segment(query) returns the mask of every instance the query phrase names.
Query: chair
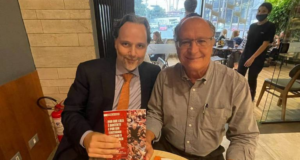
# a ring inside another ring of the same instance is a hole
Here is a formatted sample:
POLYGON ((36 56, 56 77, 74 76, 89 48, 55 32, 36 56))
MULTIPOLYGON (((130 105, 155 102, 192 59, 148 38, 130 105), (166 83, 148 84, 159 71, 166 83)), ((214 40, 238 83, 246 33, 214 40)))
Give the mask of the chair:
POLYGON ((225 41, 227 46, 230 48, 234 48, 234 41, 232 40, 227 40, 225 41))
POLYGON ((222 32, 215 32, 215 39, 218 39, 221 33, 222 32))
POLYGON ((165 43, 166 45, 167 39, 166 38, 162 40, 164 45, 165 43))
POLYGON ((286 65, 287 63, 288 58, 291 58, 291 55, 287 54, 289 49, 289 45, 291 44, 287 43, 282 43, 284 42, 280 43, 279 47, 278 51, 279 49, 278 54, 284 59, 282 59, 280 67, 281 68, 284 62, 285 59, 286 61, 286 65))
POLYGON ((280 42, 279 49, 279 53, 282 54, 286 54, 287 53, 289 49, 289 45, 291 44, 282 42, 281 44, 280 42))
POLYGON ((211 61, 218 61, 222 63, 220 64, 224 64, 226 59, 224 58, 222 58, 218 56, 212 56, 211 59, 211 61))
POLYGON ((266 79, 264 83, 258 99, 256 105, 257 106, 259 106, 259 104, 262 98, 265 91, 279 98, 277 105, 279 106, 282 105, 282 109, 281 118, 284 122, 285 118, 286 108, 287 101, 287 98, 291 98, 300 97, 300 83, 296 81, 298 79, 299 81, 300 77, 300 65, 296 65, 289 73, 290 79, 266 79), (280 93, 280 95, 278 95, 270 91, 274 91, 274 90, 280 93))
POLYGON ((163 58, 158 57, 157 62, 157 64, 161 69, 165 69, 167 66, 168 68, 168 66, 167 62, 162 59, 163 58))
POLYGON ((159 53, 157 54, 152 54, 150 55, 150 59, 153 63, 154 62, 158 60, 158 58, 162 58, 164 61, 166 57, 165 58, 165 54, 161 54, 159 53))

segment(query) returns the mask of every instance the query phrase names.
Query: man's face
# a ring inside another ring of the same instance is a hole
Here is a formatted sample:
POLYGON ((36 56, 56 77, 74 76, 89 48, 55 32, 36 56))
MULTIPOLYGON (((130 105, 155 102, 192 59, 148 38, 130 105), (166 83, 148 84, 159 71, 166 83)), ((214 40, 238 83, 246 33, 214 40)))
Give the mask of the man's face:
POLYGON ((141 147, 145 146, 145 142, 143 141, 141 141, 140 144, 141 147))
POLYGON ((197 71, 197 70, 206 68, 209 65, 212 52, 213 45, 214 43, 214 39, 210 39, 214 36, 208 23, 202 19, 198 18, 190 18, 183 22, 183 23, 180 30, 178 35, 179 41, 176 46, 177 46, 177 51, 179 59, 181 63, 184 67, 186 70, 190 70, 197 71), (185 46, 185 42, 189 42, 190 41, 189 46, 188 48, 186 44, 185 46), (181 48, 180 46, 181 43, 181 48))
POLYGON ((134 123, 132 127, 134 129, 138 128, 136 127, 138 126, 134 123))
POLYGON ((144 58, 147 48, 148 43, 147 42, 147 32, 145 27, 143 24, 139 24, 130 22, 127 22, 120 28, 118 38, 115 39, 115 48, 117 52, 117 62, 123 66, 126 70, 131 71, 135 69, 143 62, 144 58))

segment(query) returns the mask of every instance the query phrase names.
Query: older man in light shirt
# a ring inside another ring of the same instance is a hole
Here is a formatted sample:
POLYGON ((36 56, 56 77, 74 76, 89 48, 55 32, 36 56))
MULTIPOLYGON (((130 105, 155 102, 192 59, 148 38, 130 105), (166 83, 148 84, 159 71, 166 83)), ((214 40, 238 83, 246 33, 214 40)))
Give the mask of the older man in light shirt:
POLYGON ((225 124, 228 123, 228 128, 226 135, 231 142, 226 154, 226 160, 243 160, 254 159, 257 139, 259 134, 258 128, 253 113, 253 105, 248 84, 245 78, 223 65, 213 62, 210 60, 214 43, 214 38, 215 28, 211 23, 199 17, 192 17, 183 21, 177 28, 175 32, 175 39, 178 56, 181 63, 163 70, 158 76, 148 106, 149 109, 147 117, 147 159, 151 156, 153 152, 151 143, 155 141, 153 148, 163 150, 177 154, 190 160, 224 160, 223 156, 224 148, 220 145, 225 134, 225 124))

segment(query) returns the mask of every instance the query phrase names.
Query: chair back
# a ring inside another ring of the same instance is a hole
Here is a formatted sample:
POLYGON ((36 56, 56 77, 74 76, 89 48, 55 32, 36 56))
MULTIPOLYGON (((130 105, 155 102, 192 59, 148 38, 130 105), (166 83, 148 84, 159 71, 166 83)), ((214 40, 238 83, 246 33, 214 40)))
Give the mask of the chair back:
POLYGON ((288 92, 293 85, 296 80, 299 79, 300 79, 300 65, 298 65, 294 67, 289 73, 289 75, 291 78, 290 82, 288 83, 284 90, 285 90, 286 93, 288 93, 288 92))
POLYGON ((157 61, 157 65, 162 69, 166 68, 167 66, 166 60, 165 62, 162 58, 158 57, 157 61))
POLYGON ((167 38, 166 38, 162 40, 164 45, 165 43, 166 45, 167 39, 167 38))
POLYGON ((247 39, 243 39, 243 40, 240 45, 241 48, 244 49, 246 45, 247 41, 247 39))
MULTIPOLYGON (((300 64, 296 65, 289 73, 289 75, 292 79, 295 75, 296 76, 297 73, 300 72, 300 64)), ((300 79, 300 74, 299 76, 295 79, 300 79)))
POLYGON ((234 41, 232 40, 226 40, 226 45, 230 48, 234 48, 234 41))
POLYGON ((282 43, 284 42, 280 43, 279 48, 279 53, 288 53, 289 47, 290 44, 288 43, 282 43))
POLYGON ((215 39, 218 39, 220 36, 221 32, 215 32, 215 39))

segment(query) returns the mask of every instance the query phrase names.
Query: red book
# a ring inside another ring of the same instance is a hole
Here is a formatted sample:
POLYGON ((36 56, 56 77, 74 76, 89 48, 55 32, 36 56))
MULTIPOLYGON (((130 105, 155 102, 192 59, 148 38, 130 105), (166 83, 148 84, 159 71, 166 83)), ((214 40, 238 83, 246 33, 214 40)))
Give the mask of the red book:
POLYGON ((110 136, 116 137, 120 140, 122 147, 119 155, 114 156, 113 160, 144 160, 146 152, 146 144, 145 146, 146 138, 146 109, 140 109, 138 110, 130 110, 108 111, 104 111, 104 117, 105 133, 110 136))

